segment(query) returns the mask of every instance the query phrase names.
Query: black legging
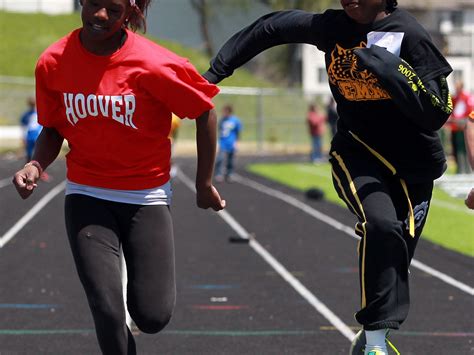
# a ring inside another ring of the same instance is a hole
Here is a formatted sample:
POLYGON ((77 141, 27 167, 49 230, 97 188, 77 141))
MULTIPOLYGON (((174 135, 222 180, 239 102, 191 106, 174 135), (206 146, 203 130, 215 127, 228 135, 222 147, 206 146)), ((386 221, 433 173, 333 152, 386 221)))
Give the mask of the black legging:
POLYGON ((169 206, 144 206, 112 202, 78 194, 66 195, 65 206, 66 227, 78 274, 83 285, 94 320, 98 341, 104 355, 136 354, 134 339, 126 325, 120 266, 120 247, 122 247, 126 262, 128 279, 127 292, 127 305, 129 313, 139 329, 146 333, 158 333, 170 321, 176 298, 173 229, 169 206))

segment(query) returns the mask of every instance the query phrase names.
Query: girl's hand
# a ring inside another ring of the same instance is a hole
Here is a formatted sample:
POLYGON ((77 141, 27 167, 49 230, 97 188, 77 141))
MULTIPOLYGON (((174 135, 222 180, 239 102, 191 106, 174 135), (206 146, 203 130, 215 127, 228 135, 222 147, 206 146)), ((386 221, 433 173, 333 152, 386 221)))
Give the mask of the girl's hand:
POLYGON ((226 205, 226 201, 222 200, 216 188, 212 184, 208 187, 197 187, 196 192, 196 199, 198 207, 204 209, 212 208, 214 211, 218 211, 224 209, 226 205))
POLYGON ((15 174, 12 181, 16 189, 20 196, 24 199, 28 198, 33 192, 33 191, 37 186, 37 182, 40 177, 40 171, 35 165, 27 165, 16 173, 15 174))

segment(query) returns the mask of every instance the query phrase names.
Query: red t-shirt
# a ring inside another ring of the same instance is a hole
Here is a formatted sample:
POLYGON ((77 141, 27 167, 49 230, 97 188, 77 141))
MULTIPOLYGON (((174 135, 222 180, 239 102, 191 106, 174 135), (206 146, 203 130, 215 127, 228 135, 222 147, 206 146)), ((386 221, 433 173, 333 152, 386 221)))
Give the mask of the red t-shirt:
POLYGON ((464 124, 457 124, 456 121, 461 121, 467 119, 472 110, 474 110, 474 97, 467 92, 463 91, 452 97, 453 105, 453 111, 449 120, 448 123, 449 128, 454 132, 464 131, 464 124))
POLYGON ((87 51, 80 42, 78 29, 49 47, 41 56, 36 66, 36 91, 39 122, 42 126, 55 128, 68 142, 70 149, 67 155, 67 178, 76 183, 105 188, 135 190, 157 187, 169 181, 170 157, 170 141, 168 137, 173 112, 181 118, 195 118, 214 107, 211 100, 219 91, 217 86, 208 83, 187 60, 152 42, 130 31, 124 46, 110 56, 97 56, 87 51))
POLYGON ((325 132, 325 125, 326 117, 323 115, 319 113, 314 111, 311 111, 307 113, 307 121, 308 123, 311 136, 320 136, 324 134, 325 132))

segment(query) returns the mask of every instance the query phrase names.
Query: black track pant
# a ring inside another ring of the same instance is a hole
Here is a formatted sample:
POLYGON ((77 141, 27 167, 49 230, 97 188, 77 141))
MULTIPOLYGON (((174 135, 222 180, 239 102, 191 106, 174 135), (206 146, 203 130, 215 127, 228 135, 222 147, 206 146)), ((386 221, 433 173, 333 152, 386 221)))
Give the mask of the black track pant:
POLYGON ((128 278, 127 293, 127 307, 132 318, 139 329, 146 333, 155 333, 164 328, 171 318, 176 296, 175 285, 174 250, 172 220, 168 206, 146 206, 126 204, 107 201, 79 194, 66 195, 65 207, 66 227, 77 270, 85 291, 94 320, 98 341, 103 354, 108 355, 136 354, 134 339, 125 322, 125 313, 121 277, 120 249, 122 247, 126 262, 128 278))
POLYGON ((407 316, 409 308, 409 274, 408 270, 418 240, 425 222, 432 193, 433 183, 413 184, 406 184, 407 192, 403 188, 402 181, 373 156, 363 154, 343 153, 333 150, 330 161, 333 171, 333 182, 340 198, 344 200, 349 208, 358 218, 355 230, 361 238, 358 249, 361 298, 361 309, 354 315, 367 331, 385 328, 397 329, 407 316), (411 236, 408 229, 409 202, 410 200, 414 213, 415 236, 411 236))

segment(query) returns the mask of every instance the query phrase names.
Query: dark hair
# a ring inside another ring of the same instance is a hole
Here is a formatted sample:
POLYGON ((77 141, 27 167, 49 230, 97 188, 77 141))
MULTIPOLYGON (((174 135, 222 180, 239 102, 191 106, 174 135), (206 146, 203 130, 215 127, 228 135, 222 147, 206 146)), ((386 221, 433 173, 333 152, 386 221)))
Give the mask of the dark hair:
POLYGON ((130 28, 132 31, 136 31, 140 28, 145 34, 146 30, 146 16, 147 10, 152 0, 135 0, 135 5, 132 6, 132 11, 129 17, 126 22, 126 26, 130 28))
POLYGON ((398 5, 397 0, 386 0, 386 11, 391 12, 393 12, 398 5))
POLYGON ((230 104, 226 104, 223 108, 223 110, 225 110, 230 113, 233 113, 233 106, 230 104))

